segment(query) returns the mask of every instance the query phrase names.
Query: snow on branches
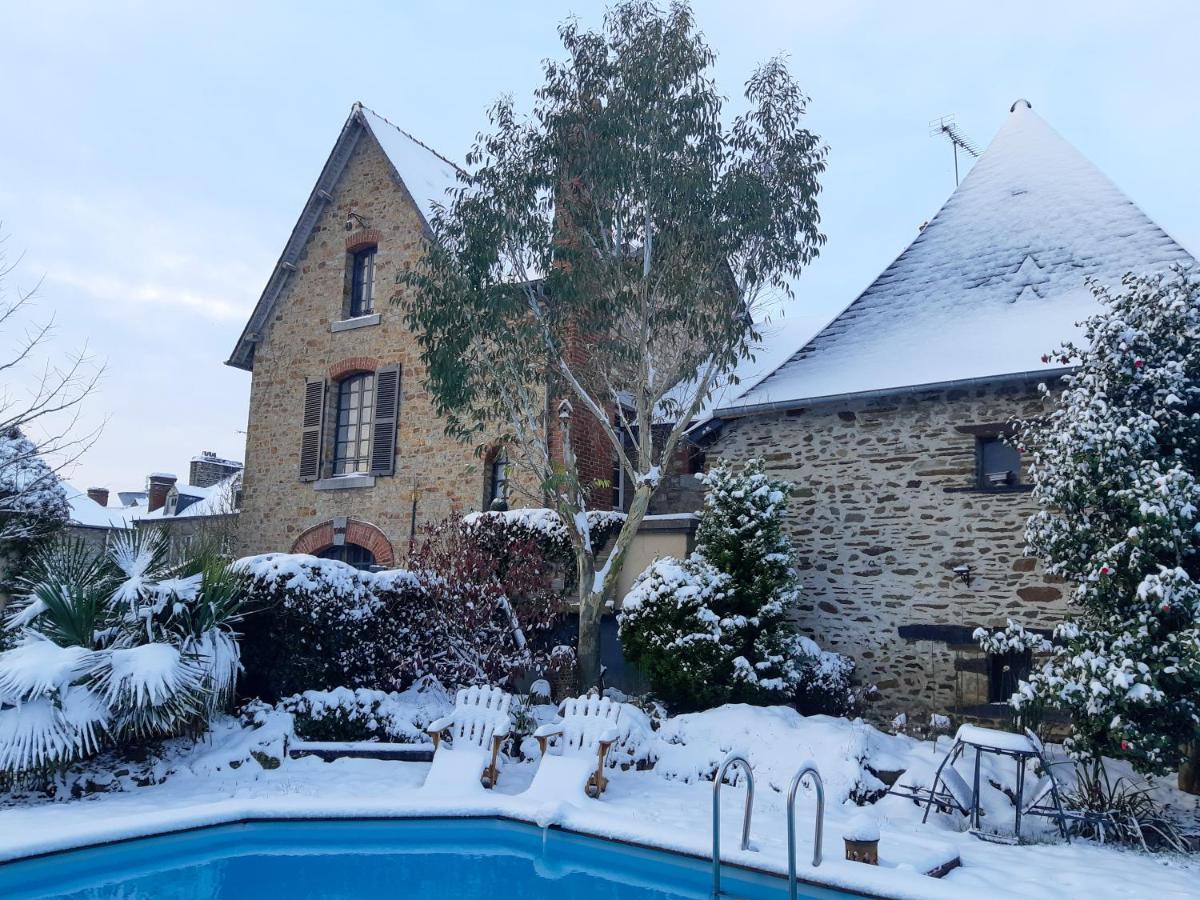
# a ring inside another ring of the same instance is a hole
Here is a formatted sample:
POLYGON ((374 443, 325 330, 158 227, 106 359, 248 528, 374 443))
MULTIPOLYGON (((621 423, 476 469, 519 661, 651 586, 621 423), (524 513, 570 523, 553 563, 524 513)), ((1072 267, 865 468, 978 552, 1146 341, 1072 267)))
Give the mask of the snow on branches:
POLYGON ((70 511, 65 491, 57 475, 41 456, 36 445, 15 426, 0 433, 0 537, 9 540, 36 536, 68 521, 70 511))
POLYGON ((1077 364, 1056 407, 1042 419, 1019 423, 1016 437, 1031 453, 1035 497, 1041 507, 1026 526, 1027 551, 1043 560, 1048 572, 1073 584, 1077 617, 1057 631, 1053 658, 1021 685, 1012 705, 1025 711, 1046 703, 1067 710, 1074 720, 1074 733, 1067 746, 1078 758, 1119 757, 1146 773, 1166 773, 1181 764, 1188 745, 1200 741, 1200 483, 1200 283, 1180 270, 1171 276, 1126 277, 1119 293, 1093 283, 1091 287, 1107 309, 1086 322, 1086 343, 1057 350, 1053 356, 1077 364))
POLYGON ((795 633, 788 620, 799 592, 791 565, 791 549, 782 531, 781 517, 792 486, 767 477, 762 460, 752 460, 739 472, 723 463, 703 478, 707 490, 697 537, 697 551, 688 560, 658 559, 642 574, 624 600, 619 618, 624 651, 647 671, 657 694, 680 709, 696 709, 728 702, 788 702, 800 692, 823 709, 845 710, 852 702, 849 680, 853 665, 847 658, 820 650, 815 643, 795 633))

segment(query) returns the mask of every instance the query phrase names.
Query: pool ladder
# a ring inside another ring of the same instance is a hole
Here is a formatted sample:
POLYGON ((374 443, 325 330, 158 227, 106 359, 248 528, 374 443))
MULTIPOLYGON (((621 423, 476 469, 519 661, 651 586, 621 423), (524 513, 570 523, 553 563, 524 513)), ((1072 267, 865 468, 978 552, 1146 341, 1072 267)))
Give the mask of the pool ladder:
MULTIPOLYGON (((714 781, 712 812, 712 898, 721 898, 720 827, 720 791, 726 774, 731 767, 739 766, 746 775, 747 789, 743 820, 742 837, 740 846, 743 851, 751 849, 749 840, 754 798, 754 781, 752 769, 747 759, 739 754, 730 754, 718 768, 714 781)), ((823 782, 815 764, 807 761, 792 779, 788 795, 787 816, 789 883, 789 899, 797 899, 797 879, 795 863, 795 799, 800 784, 806 775, 811 776, 816 789, 818 802, 814 838, 813 867, 820 866, 824 810, 823 782)))

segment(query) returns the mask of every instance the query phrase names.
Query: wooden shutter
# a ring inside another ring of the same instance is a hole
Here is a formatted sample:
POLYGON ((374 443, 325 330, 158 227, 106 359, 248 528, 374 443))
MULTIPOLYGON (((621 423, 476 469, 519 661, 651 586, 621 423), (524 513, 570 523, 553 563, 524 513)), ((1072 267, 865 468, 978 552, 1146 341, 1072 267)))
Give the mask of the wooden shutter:
POLYGON ((400 366, 394 365, 381 368, 375 373, 375 402, 371 448, 370 475, 392 475, 394 471, 396 448, 396 436, 400 397, 400 366))
POLYGON ((302 420, 302 431, 300 452, 299 475, 301 481, 313 481, 320 478, 326 385, 325 379, 306 379, 302 420))

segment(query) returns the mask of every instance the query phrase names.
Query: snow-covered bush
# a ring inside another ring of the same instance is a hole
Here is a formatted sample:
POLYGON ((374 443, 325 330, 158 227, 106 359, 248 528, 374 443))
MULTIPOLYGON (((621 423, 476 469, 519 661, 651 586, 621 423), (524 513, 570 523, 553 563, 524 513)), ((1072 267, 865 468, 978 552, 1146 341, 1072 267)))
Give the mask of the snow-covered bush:
POLYGON ((423 743, 427 741, 425 731, 429 723, 447 713, 453 707, 453 699, 445 689, 433 679, 423 679, 403 692, 388 692, 365 689, 337 688, 331 691, 309 691, 282 699, 275 707, 293 715, 295 735, 300 738, 315 741, 372 741, 402 743, 423 743))
MULTIPOLYGON (((471 513, 463 517, 462 523, 465 530, 482 551, 493 553, 500 561, 503 570, 505 561, 515 556, 512 548, 534 542, 545 562, 555 567, 555 574, 561 578, 564 592, 571 591, 577 578, 574 555, 566 526, 557 510, 543 508, 522 508, 505 511, 490 511, 471 513)), ((586 515, 592 542, 596 548, 604 546, 620 529, 626 517, 622 511, 589 510, 586 515)))
POLYGON ((309 690, 325 690, 343 686, 391 689, 400 686, 394 672, 406 647, 399 642, 394 623, 387 611, 420 601, 424 588, 419 578, 402 570, 378 573, 360 571, 345 563, 301 554, 267 554, 239 559, 233 566, 246 576, 246 601, 249 611, 244 628, 245 693, 271 700, 309 690))
POLYGON ((788 619, 798 597, 790 546, 782 531, 782 513, 792 486, 767 477, 763 460, 751 460, 740 472, 723 463, 702 478, 707 489, 698 532, 696 552, 687 560, 659 559, 644 571, 624 600, 619 618, 624 653, 645 671, 657 696, 679 710, 702 709, 728 702, 775 703, 795 701, 800 694, 809 704, 841 713, 854 698, 849 681, 854 665, 845 657, 823 652, 811 641, 797 634, 788 619))
POLYGON ((108 746, 202 730, 211 716, 230 702, 240 666, 238 645, 231 626, 240 619, 241 577, 215 558, 196 558, 179 567, 166 566, 166 541, 158 532, 130 531, 117 535, 106 552, 74 540, 58 541, 37 552, 21 581, 21 592, 8 610, 7 629, 20 635, 17 646, 0 654, 0 771, 9 778, 56 768, 108 746))
POLYGON ((501 551, 479 541, 480 527, 448 520, 427 527, 412 561, 426 588, 418 601, 394 610, 407 652, 399 661, 399 669, 408 680, 429 676, 451 686, 478 684, 508 685, 527 672, 542 674, 573 665, 573 651, 552 641, 554 631, 564 620, 566 608, 554 583, 557 571, 535 539, 513 535, 501 551))
POLYGON ((1200 763, 1200 463, 1200 281, 1179 272, 1173 276, 1127 277, 1119 293, 1092 285, 1106 311, 1086 321, 1086 343, 1065 346, 1054 356, 1078 367, 1067 378, 1060 402, 1046 417, 1019 424, 1018 440, 1033 455, 1034 496, 1042 508, 1027 523, 1027 551, 1043 560, 1048 572, 1074 585, 1075 617, 1057 631, 1053 656, 1022 685, 1011 702, 1019 710, 1048 704, 1069 712, 1075 730, 1064 746, 1078 759, 1096 761, 1105 756, 1128 760, 1140 773, 1166 773, 1193 755, 1193 772, 1200 763))
POLYGON ((56 473, 40 454, 37 446, 15 426, 0 432, 0 537, 7 541, 42 534, 63 524, 69 519, 70 509, 64 488, 56 473))
POLYGON ((241 559, 234 566, 248 576, 248 606, 256 611, 246 621, 245 654, 248 692, 269 700, 313 690, 329 690, 340 687, 397 691, 428 675, 451 687, 482 683, 503 684, 528 671, 543 672, 572 663, 571 651, 558 648, 548 638, 565 614, 559 593, 552 588, 557 572, 536 540, 514 533, 499 553, 491 545, 497 534, 489 527, 447 520, 426 528, 410 571, 365 572, 336 561, 299 554, 269 554, 241 559))
MULTIPOLYGON (((0 604, 9 589, 14 587, 12 576, 24 569, 27 558, 69 520, 70 510, 65 490, 57 474, 41 455, 36 445, 25 436, 17 426, 7 427, 0 421, 0 604)), ((8 636, 0 632, 0 650, 9 646, 8 636)))

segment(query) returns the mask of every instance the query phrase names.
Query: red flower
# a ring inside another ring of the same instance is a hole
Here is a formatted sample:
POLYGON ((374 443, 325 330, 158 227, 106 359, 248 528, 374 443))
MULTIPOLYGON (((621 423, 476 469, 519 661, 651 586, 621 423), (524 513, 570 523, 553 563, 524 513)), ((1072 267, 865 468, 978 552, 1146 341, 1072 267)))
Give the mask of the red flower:
POLYGON ((1122 740, 1120 746, 1121 750, 1127 750, 1129 749, 1129 745, 1127 741, 1122 740))
POLYGON ((1045 364, 1050 362, 1050 358, 1048 354, 1043 354, 1041 357, 1041 362, 1045 364))
POLYGON ((1135 360, 1133 364, 1135 368, 1140 369, 1144 366, 1144 361, 1140 358, 1135 360))
POLYGON ((1106 575, 1110 574, 1111 570, 1108 565, 1102 565, 1099 571, 1101 575, 1106 575))

